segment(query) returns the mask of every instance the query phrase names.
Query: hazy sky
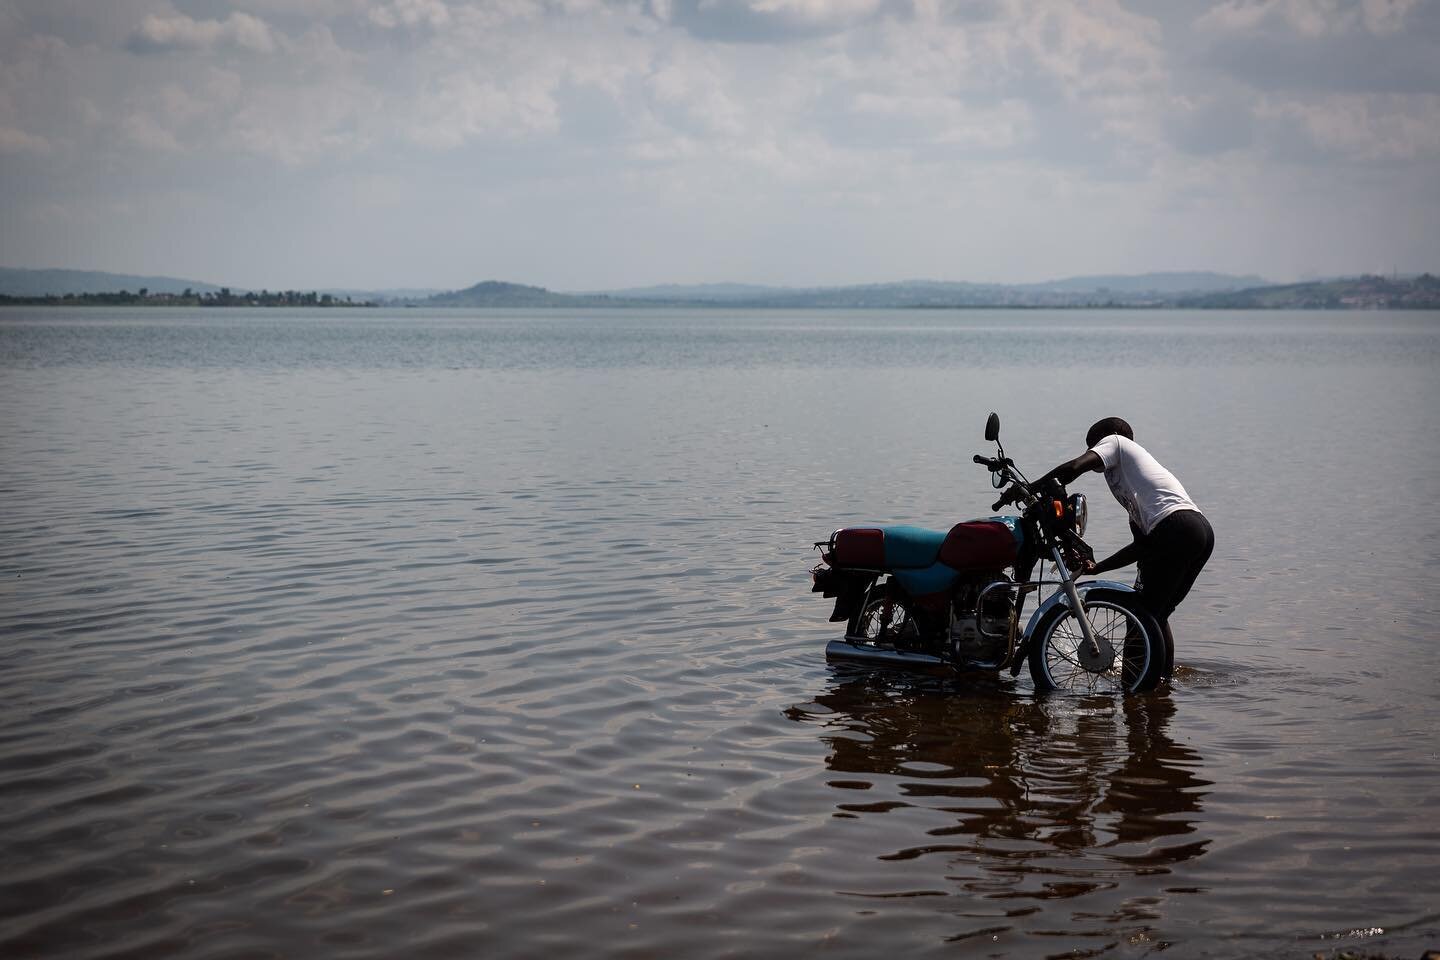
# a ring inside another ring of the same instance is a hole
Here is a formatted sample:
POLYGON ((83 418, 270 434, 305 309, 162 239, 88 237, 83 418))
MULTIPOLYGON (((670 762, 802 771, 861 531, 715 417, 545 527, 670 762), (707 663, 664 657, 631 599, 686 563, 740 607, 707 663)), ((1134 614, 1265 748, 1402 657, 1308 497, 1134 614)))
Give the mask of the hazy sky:
POLYGON ((913 278, 1017 282, 1087 273, 1203 269, 1289 279, 1322 273, 1440 269, 1440 0, 630 0, 0 0, 0 265, 155 273, 253 287, 457 287, 492 278, 577 290, 666 282, 860 283, 913 278))

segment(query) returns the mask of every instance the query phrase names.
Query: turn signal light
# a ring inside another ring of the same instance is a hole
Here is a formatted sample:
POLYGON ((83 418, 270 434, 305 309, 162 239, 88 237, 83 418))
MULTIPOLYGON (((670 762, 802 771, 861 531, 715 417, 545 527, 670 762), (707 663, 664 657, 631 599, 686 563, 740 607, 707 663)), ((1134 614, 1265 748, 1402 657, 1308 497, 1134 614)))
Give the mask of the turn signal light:
POLYGON ((1062 501, 1058 500, 1054 500, 1052 503, 1057 519, 1063 519, 1064 515, 1064 505, 1062 501))

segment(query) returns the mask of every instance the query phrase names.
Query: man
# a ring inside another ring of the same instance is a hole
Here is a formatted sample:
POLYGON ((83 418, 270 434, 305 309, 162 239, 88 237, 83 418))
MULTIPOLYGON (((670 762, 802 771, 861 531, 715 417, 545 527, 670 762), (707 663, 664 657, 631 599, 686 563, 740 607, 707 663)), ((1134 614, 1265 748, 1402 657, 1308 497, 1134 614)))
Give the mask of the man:
POLYGON ((1078 573, 1102 573, 1138 563, 1141 599, 1162 626, 1167 648, 1166 678, 1173 667, 1174 644, 1168 618, 1189 591, 1213 551, 1214 539, 1210 524, 1176 478, 1134 439, 1132 427, 1122 418, 1112 417, 1096 422, 1086 435, 1087 452, 1057 467, 1041 478, 1041 483, 1052 477, 1067 485, 1085 472, 1102 471, 1114 496, 1128 512, 1134 542, 1078 573))

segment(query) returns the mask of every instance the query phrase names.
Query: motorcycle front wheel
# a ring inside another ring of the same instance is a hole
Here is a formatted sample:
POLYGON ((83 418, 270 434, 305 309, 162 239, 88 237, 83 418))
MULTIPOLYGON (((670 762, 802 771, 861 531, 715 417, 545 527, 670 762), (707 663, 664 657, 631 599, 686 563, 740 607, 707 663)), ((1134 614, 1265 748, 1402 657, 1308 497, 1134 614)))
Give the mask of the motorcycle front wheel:
POLYGON ((1153 689, 1163 680, 1166 670, 1166 648, 1163 632, 1154 617, 1135 603, 1130 594, 1094 589, 1084 598, 1085 610, 1101 650, 1087 651, 1080 623, 1068 606, 1061 604, 1048 611, 1036 627, 1029 655, 1030 671, 1036 690, 1086 694, 1138 693, 1153 689))

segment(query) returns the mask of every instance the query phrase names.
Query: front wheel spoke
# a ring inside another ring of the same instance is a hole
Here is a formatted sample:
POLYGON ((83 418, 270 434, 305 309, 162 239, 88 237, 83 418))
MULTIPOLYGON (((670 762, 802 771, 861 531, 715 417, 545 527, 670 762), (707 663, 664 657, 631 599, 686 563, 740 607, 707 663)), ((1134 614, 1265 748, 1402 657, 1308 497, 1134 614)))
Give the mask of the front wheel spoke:
POLYGON ((1084 609, 1095 639, 1108 643, 1116 655, 1108 669, 1101 671, 1087 670, 1081 663, 1080 653, 1085 642, 1084 632, 1074 611, 1068 611, 1051 626, 1044 641, 1045 652, 1042 660, 1044 673, 1055 687, 1073 692, 1127 691, 1145 676, 1150 657, 1150 637, 1134 613, 1102 600, 1099 605, 1084 609))
POLYGON ((1052 647, 1057 657, 1064 662, 1069 664, 1078 669, 1083 669, 1079 663, 1078 656, 1064 650, 1052 647))

